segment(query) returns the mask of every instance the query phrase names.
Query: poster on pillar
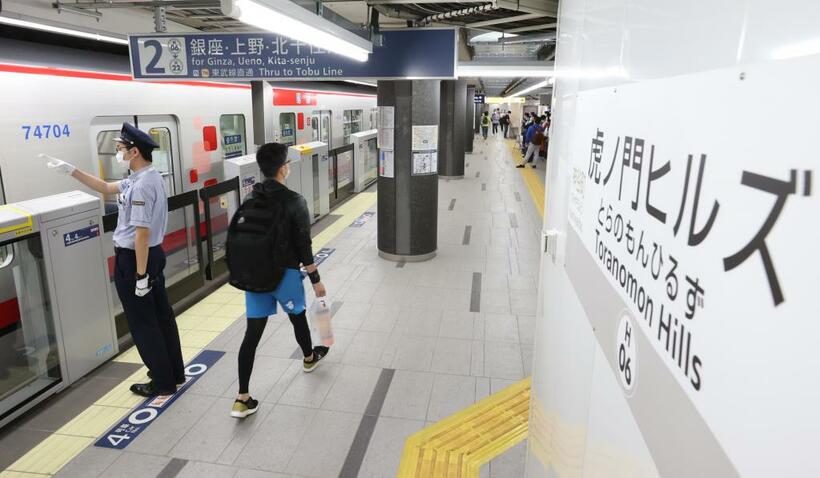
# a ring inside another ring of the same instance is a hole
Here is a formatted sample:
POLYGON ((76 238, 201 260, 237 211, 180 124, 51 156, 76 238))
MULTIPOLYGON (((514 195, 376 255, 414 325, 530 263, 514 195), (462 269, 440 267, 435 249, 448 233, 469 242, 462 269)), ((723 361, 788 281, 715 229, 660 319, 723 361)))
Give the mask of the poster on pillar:
POLYGON ((437 151, 420 152, 414 151, 412 155, 413 159, 412 166, 413 167, 412 174, 414 176, 427 175, 436 174, 438 169, 437 160, 437 151))
POLYGON ((388 151, 384 150, 379 152, 379 176, 384 177, 390 178, 394 178, 394 155, 393 151, 388 151))
POLYGON ((211 81, 237 81, 284 79, 297 80, 331 80, 351 78, 398 79, 408 78, 451 79, 456 77, 458 32, 452 28, 425 28, 419 29, 385 30, 381 32, 383 39, 382 45, 375 45, 366 62, 360 62, 311 45, 269 32, 245 33, 207 33, 141 34, 129 35, 129 51, 133 78, 141 80, 168 80, 189 79, 211 81))
POLYGON ((412 128, 412 151, 438 151, 438 125, 414 125, 412 128))

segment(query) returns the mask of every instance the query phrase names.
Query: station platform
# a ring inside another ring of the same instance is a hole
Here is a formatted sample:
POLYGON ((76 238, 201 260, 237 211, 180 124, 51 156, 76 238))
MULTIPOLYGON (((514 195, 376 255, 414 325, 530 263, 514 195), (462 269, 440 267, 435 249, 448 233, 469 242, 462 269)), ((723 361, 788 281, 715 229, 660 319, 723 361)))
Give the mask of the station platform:
MULTIPOLYGON (((325 247, 328 256, 319 268, 331 299, 335 342, 324 364, 311 375, 301 371, 301 356, 288 320, 283 314, 269 320, 256 359, 249 393, 262 403, 258 413, 240 421, 228 415, 237 389, 237 356, 244 328, 244 293, 226 285, 177 317, 186 364, 205 350, 225 353, 121 450, 94 445, 143 401, 128 391, 129 384, 145 380, 145 371, 133 347, 68 389, 40 405, 0 432, 0 478, 128 476, 153 477, 396 477, 407 437, 529 376, 532 359, 540 258, 539 233, 543 219, 544 162, 536 168, 514 169, 520 157, 512 140, 476 137, 463 179, 439 181, 438 246, 436 258, 422 263, 393 263, 379 258, 377 248, 376 191, 360 193, 314 227, 314 253, 325 247)), ((481 468, 481 477, 523 477, 526 441, 520 443, 481 468)))

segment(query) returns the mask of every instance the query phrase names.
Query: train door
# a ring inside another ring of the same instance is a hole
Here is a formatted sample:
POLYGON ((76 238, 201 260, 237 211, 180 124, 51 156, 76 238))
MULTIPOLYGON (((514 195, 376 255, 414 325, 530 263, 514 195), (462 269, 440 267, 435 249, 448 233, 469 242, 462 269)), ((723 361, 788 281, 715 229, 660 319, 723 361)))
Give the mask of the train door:
POLYGON ((330 110, 317 110, 312 112, 313 116, 311 123, 314 133, 313 137, 315 141, 320 141, 327 144, 329 149, 333 148, 331 144, 332 133, 332 125, 331 116, 332 114, 330 110))

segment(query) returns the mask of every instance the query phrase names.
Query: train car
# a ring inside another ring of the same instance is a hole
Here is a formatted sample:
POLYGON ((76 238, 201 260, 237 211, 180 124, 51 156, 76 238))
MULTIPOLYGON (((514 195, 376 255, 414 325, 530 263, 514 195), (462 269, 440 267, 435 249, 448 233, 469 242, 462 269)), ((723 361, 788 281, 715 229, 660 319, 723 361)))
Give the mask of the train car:
MULTIPOLYGON (((222 181, 224 159, 254 152, 251 89, 248 84, 207 82, 136 82, 130 77, 127 57, 63 48, 5 40, 0 43, 0 89, 3 93, 3 108, 0 114, 0 203, 5 204, 82 188, 73 179, 50 172, 38 154, 44 153, 63 159, 108 181, 126 178, 128 171, 116 163, 114 140, 123 122, 131 122, 149 133, 160 146, 153 154, 154 166, 164 175, 168 196, 199 189, 222 181)), ((275 140, 292 145, 317 140, 327 142, 332 150, 350 142, 349 134, 374 127, 376 98, 372 91, 336 86, 328 87, 292 83, 271 85, 275 140)), ((15 271, 21 268, 16 251, 22 244, 0 246, 0 346, 7 354, 26 346, 19 323, 30 311, 20 309, 27 285, 15 282, 15 271)), ((194 219, 183 211, 171 212, 164 247, 168 255, 167 277, 169 285, 198 267, 194 219)), ((228 222, 227 206, 217 199, 212 208, 212 223, 217 233, 217 248, 228 222)), ((340 175, 352 178, 352 160, 331 170, 331 176, 340 175)), ((111 273, 113 269, 113 245, 110 232, 105 239, 111 273)), ((116 196, 102 198, 106 213, 116 211, 116 196)), ((0 381, 7 372, 4 364, 15 363, 15 357, 0 357, 0 381)), ((0 397, 13 386, 0 388, 0 397)), ((339 184, 338 178, 331 177, 331 184, 339 184)))

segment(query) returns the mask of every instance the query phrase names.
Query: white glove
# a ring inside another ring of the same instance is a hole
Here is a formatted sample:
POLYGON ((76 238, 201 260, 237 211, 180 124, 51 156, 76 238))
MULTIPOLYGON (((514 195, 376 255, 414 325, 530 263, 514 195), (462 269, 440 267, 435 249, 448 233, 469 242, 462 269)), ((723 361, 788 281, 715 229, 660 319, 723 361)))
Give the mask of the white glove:
POLYGON ((69 175, 73 173, 76 168, 75 166, 69 163, 48 155, 42 153, 38 155, 41 158, 48 160, 47 165, 50 169, 55 171, 59 173, 69 175))
POLYGON ((150 283, 149 279, 149 275, 146 273, 144 278, 136 280, 136 284, 135 295, 138 297, 143 297, 149 293, 152 289, 152 285, 150 283))

